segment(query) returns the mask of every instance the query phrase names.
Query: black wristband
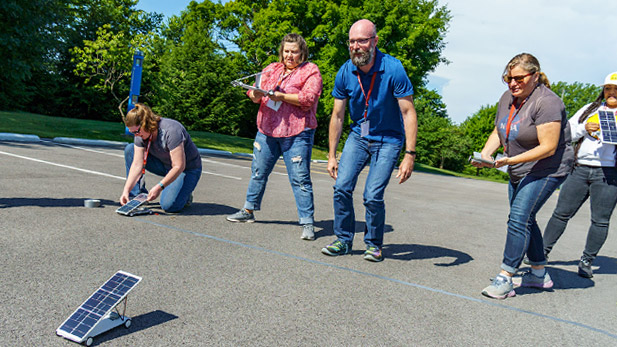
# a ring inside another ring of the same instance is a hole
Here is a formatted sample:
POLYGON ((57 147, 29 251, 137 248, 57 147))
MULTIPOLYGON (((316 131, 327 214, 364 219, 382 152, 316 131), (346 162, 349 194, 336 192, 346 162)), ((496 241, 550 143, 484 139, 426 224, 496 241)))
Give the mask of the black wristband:
POLYGON ((412 155, 416 155, 416 151, 410 150, 405 150, 405 153, 408 154, 412 155))

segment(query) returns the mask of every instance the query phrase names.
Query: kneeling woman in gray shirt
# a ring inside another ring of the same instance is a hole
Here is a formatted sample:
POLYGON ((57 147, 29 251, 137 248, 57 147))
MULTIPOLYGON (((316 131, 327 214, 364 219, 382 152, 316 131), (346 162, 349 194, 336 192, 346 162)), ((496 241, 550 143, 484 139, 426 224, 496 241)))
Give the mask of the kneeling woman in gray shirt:
POLYGON ((185 128, 178 121, 158 116, 146 105, 139 103, 122 118, 126 126, 135 137, 134 143, 126 146, 124 155, 127 175, 127 179, 119 202, 122 206, 140 193, 148 193, 148 201, 154 200, 160 196, 160 206, 166 212, 178 212, 192 202, 192 194, 201 176, 202 169, 201 158, 197 149, 185 128), (163 178, 148 191, 145 187, 145 181, 144 177, 145 169, 163 178))

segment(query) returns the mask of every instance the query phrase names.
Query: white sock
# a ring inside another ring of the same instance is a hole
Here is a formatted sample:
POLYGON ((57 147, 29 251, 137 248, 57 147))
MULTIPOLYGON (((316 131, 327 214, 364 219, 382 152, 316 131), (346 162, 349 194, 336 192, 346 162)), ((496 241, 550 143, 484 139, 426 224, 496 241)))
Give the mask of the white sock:
POLYGON ((539 269, 533 269, 532 267, 531 272, 531 273, 537 277, 544 277, 546 272, 545 268, 539 269))

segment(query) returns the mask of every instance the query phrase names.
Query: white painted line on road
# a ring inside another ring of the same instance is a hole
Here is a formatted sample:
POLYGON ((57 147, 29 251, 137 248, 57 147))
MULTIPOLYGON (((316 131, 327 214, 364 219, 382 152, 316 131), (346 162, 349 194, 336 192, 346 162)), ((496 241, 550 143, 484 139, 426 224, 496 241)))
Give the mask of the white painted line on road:
POLYGON ((202 158, 202 162, 208 163, 212 163, 217 164, 223 166, 227 166, 236 168, 249 169, 251 169, 248 167, 239 165, 216 161, 214 160, 202 158))
POLYGON ((123 154, 111 153, 103 151, 77 146, 61 143, 54 142, 52 141, 48 141, 44 140, 43 142, 47 142, 66 147, 83 150, 83 151, 87 151, 102 154, 124 158, 123 154))
MULTIPOLYGON (((108 155, 117 157, 124 158, 124 154, 111 153, 103 151, 97 150, 66 144, 57 143, 53 142, 54 144, 58 144, 62 146, 68 147, 85 151, 108 155)), ((207 171, 202 171, 202 173, 210 175, 219 176, 221 177, 228 178, 236 180, 242 180, 242 178, 233 176, 225 175, 207 171)), ((209 162, 216 163, 218 162, 211 161, 209 162)), ((218 163, 221 164, 226 164, 224 163, 218 163)), ((45 141, 48 142, 52 142, 50 141, 45 141)), ((201 160, 204 161, 204 159, 201 160)))
POLYGON ((18 158, 32 161, 46 164, 74 170, 87 173, 108 177, 114 178, 122 180, 125 180, 125 177, 116 176, 100 172, 84 169, 79 168, 71 166, 55 163, 34 158, 27 157, 6 152, 0 151, 0 154, 4 154, 10 156, 18 158))
POLYGON ((202 173, 211 175, 218 176, 231 179, 238 180, 242 180, 242 178, 233 176, 226 175, 214 173, 212 172, 202 171, 202 173))
MULTIPOLYGON (((243 166, 235 164, 225 163, 207 159, 202 158, 202 162, 213 163, 225 166, 227 166, 244 169, 249 169, 250 171, 250 167, 243 166)), ((271 174, 281 175, 283 176, 287 176, 287 174, 285 173, 280 173, 272 171, 271 174)))

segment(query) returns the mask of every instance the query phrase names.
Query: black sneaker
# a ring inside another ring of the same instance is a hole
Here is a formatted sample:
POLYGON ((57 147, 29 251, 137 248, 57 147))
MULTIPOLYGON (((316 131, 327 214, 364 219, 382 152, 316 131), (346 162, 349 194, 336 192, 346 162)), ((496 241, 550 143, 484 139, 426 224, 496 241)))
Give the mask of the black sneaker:
POLYGON ((581 259, 578 265, 578 275, 585 278, 591 278, 593 277, 593 273, 591 267, 591 261, 581 258, 581 259))
POLYGON ((189 198, 186 203, 184 207, 185 208, 190 207, 192 204, 193 200, 193 196, 194 195, 190 194, 189 198))
MULTIPOLYGON (((523 259, 522 263, 526 265, 531 265, 531 263, 528 257, 526 255, 523 259)), ((548 254, 545 254, 545 258, 548 263, 549 256, 548 258, 548 254)))

